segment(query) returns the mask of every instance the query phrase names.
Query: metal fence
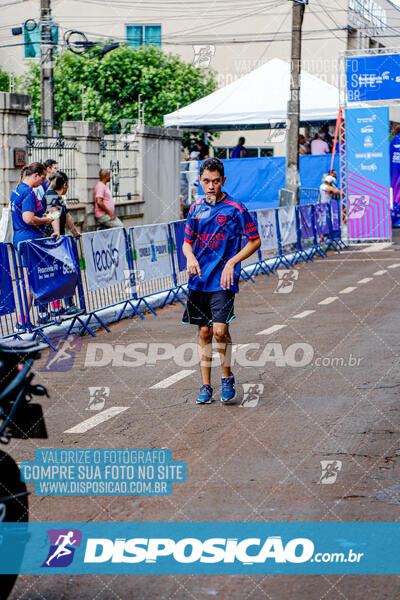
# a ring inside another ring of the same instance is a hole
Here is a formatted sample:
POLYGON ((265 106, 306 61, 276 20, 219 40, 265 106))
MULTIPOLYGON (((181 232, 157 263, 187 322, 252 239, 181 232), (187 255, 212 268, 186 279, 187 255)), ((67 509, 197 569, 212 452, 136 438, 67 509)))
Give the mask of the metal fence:
POLYGON ((68 176, 69 180, 69 185, 66 199, 67 203, 73 204, 80 202, 77 197, 75 184, 77 175, 75 166, 77 142, 69 140, 66 140, 62 137, 27 137, 27 144, 28 163, 35 162, 44 162, 48 159, 55 160, 60 170, 65 172, 68 176))
POLYGON ((111 173, 111 188, 113 199, 115 203, 132 200, 138 197, 138 187, 137 183, 138 175, 137 157, 138 153, 138 140, 108 139, 104 138, 100 143, 100 166, 105 169, 109 169, 111 173))

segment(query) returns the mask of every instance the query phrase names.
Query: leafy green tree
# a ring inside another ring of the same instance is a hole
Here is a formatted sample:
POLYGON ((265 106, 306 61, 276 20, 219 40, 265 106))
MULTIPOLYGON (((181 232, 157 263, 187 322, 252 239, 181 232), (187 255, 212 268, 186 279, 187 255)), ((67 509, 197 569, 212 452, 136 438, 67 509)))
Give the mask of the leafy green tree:
MULTIPOLYGON (((124 46, 111 51, 102 58, 96 57, 88 58, 65 51, 56 56, 54 72, 55 112, 56 124, 66 120, 80 120, 82 112, 82 87, 85 87, 85 119, 91 121, 102 121, 105 125, 105 132, 109 133, 119 130, 122 118, 137 122, 139 93, 144 104, 146 125, 162 126, 164 115, 197 100, 217 88, 214 72, 197 68, 184 62, 177 56, 165 53, 154 46, 134 48, 124 46)), ((40 71, 38 63, 32 63, 21 84, 21 89, 32 96, 33 116, 38 126, 40 122, 40 71)))
POLYGON ((9 90, 9 83, 10 75, 9 73, 5 71, 0 67, 0 91, 3 91, 8 92, 9 90))

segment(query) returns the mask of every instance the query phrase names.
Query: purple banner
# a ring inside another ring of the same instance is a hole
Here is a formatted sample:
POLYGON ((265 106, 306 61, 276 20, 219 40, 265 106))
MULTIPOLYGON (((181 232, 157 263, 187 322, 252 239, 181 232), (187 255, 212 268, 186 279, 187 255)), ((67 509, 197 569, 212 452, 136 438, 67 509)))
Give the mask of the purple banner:
POLYGON ((329 205, 326 203, 316 204, 314 208, 315 210, 315 222, 317 235, 325 235, 329 234, 329 226, 328 217, 329 205))
POLYGON ((313 238, 312 221, 312 205, 304 205, 299 207, 300 224, 301 236, 302 240, 307 240, 305 239, 313 238))
POLYGON ((178 271, 186 271, 186 258, 183 253, 182 248, 184 241, 184 236, 186 221, 174 222, 174 230, 176 246, 176 253, 178 265, 178 271))
POLYGON ((331 201, 331 210, 332 228, 334 232, 336 232, 340 230, 340 218, 339 203, 337 200, 333 199, 331 201))

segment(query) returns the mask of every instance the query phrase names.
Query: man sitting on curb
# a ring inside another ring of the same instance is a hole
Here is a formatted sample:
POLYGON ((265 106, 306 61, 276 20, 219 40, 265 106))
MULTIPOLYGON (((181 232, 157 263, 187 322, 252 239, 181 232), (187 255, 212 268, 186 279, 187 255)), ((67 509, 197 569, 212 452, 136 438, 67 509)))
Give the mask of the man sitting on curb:
POLYGON ((99 181, 96 185, 94 190, 95 210, 95 216, 97 224, 100 226, 100 229, 106 229, 116 227, 123 227, 122 221, 114 214, 114 204, 112 199, 111 192, 107 184, 110 180, 111 176, 110 171, 106 169, 101 169, 99 173, 99 181))

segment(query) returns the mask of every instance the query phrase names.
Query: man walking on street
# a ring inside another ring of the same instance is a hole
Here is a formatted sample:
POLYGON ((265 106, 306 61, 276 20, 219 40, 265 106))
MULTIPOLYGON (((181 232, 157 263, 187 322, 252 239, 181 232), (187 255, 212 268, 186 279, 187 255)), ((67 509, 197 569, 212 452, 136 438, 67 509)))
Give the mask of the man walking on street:
POLYGON ((105 229, 116 227, 123 227, 122 221, 114 214, 114 205, 108 184, 111 178, 110 170, 105 169, 101 169, 99 173, 99 181, 96 185, 94 190, 95 210, 95 215, 96 221, 100 228, 105 229))
POLYGON ((199 354, 202 385, 196 400, 196 404, 208 404, 214 401, 211 382, 212 339, 213 335, 217 343, 222 365, 222 388, 221 403, 230 405, 236 396, 235 380, 230 368, 231 342, 229 323, 234 317, 234 297, 237 292, 241 266, 241 261, 252 255, 261 245, 260 238, 256 227, 246 207, 240 202, 236 201, 221 189, 225 182, 223 162, 215 158, 208 158, 202 164, 200 170, 200 183, 206 196, 192 205, 187 219, 183 252, 187 260, 187 271, 189 275, 189 295, 182 323, 198 325, 199 331, 199 354), (247 236, 248 242, 241 250, 242 235, 247 236))

